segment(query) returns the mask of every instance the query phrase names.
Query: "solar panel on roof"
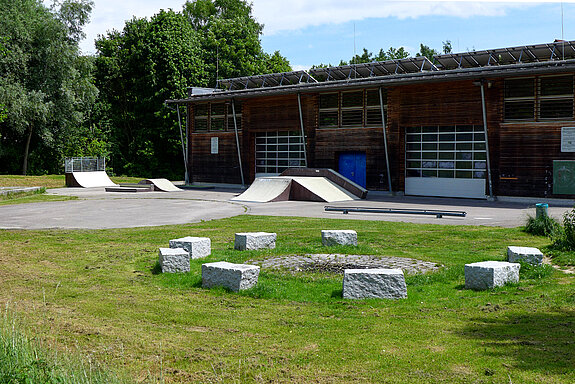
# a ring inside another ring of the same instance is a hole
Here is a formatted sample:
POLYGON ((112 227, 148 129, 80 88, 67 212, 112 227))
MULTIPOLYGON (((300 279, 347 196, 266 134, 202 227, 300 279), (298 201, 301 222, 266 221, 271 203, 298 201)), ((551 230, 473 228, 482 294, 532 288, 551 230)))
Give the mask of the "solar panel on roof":
POLYGON ((305 71, 294 71, 292 72, 258 75, 218 80, 216 88, 228 90, 237 90, 253 88, 271 87, 304 83, 317 82, 305 71))
POLYGON ((571 41, 558 41, 553 43, 515 47, 451 54, 434 55, 434 59, 442 69, 454 69, 513 64, 556 60, 575 59, 575 42, 571 41))
POLYGON ((422 72, 422 71, 437 70, 437 67, 424 56, 392 60, 376 62, 355 64, 335 67, 321 68, 316 68, 309 71, 311 75, 319 81, 339 81, 360 78, 367 78, 379 76, 384 76, 398 74, 422 72))

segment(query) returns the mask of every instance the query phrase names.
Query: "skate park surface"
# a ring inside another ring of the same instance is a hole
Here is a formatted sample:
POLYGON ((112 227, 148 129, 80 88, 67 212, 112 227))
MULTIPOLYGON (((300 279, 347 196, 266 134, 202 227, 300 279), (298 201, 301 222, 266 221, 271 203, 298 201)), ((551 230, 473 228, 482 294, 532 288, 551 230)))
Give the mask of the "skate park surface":
POLYGON ((77 200, 58 201, 0 206, 0 229, 96 229, 140 227, 190 223, 225 218, 239 215, 294 216, 339 219, 370 220, 457 225, 478 225, 512 227, 524 225, 528 215, 535 215, 535 202, 549 203, 549 215, 558 219, 573 206, 571 201, 528 200, 498 201, 401 196, 392 196, 385 193, 369 192, 366 200, 332 202, 329 206, 344 207, 444 210, 465 211, 467 217, 442 217, 400 214, 357 213, 325 212, 324 207, 328 204, 321 202, 295 201, 285 201, 266 203, 257 203, 229 201, 244 191, 240 188, 217 188, 211 189, 184 190, 176 193, 162 192, 137 193, 105 192, 105 188, 65 188, 48 190, 48 194, 68 196, 76 196, 77 200))

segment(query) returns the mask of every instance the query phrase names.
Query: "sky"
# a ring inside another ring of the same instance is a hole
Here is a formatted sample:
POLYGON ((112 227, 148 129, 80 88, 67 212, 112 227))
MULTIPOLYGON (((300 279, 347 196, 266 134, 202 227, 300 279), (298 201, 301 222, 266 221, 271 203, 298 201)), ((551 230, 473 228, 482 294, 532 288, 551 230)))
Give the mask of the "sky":
MULTIPOLYGON (((545 43, 558 39, 575 40, 575 0, 559 2, 549 1, 509 1, 505 2, 468 0, 448 1, 425 0, 421 1, 403 0, 393 1, 371 0, 291 0, 287 2, 276 0, 252 0, 254 17, 264 25, 262 44, 265 51, 271 53, 277 50, 288 59, 294 70, 305 69, 320 63, 338 65, 341 59, 348 61, 355 53, 361 54, 364 48, 375 53, 382 49, 403 47, 414 56, 418 51, 421 43, 441 51, 443 41, 450 40, 454 52, 488 49, 545 43)), ((85 27, 87 37, 81 44, 82 51, 87 54, 95 54, 94 41, 97 36, 114 29, 121 30, 125 22, 133 17, 151 17, 162 9, 181 10, 186 0, 93 0, 94 4, 90 24, 85 27)), ((43 0, 47 5, 53 0, 43 0)))

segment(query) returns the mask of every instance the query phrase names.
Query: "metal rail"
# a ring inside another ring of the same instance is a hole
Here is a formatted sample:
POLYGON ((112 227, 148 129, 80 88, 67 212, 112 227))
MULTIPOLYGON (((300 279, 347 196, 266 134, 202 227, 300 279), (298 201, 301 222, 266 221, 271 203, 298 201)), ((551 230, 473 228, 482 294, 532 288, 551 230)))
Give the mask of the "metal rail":
POLYGON ((466 217, 466 212, 464 211, 431 210, 421 209, 404 209, 382 208, 373 208, 351 207, 343 207, 325 206, 324 209, 326 211, 333 211, 342 212, 343 214, 347 214, 350 212, 379 213, 405 214, 428 215, 436 216, 436 218, 442 218, 443 216, 466 217))

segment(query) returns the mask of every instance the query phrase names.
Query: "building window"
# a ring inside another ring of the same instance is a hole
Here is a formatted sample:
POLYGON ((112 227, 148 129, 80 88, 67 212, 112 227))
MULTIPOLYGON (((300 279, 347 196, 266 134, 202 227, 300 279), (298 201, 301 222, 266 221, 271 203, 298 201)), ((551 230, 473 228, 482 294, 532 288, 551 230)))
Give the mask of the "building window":
POLYGON ((573 119, 573 99, 574 95, 573 88, 573 75, 563 76, 543 77, 539 78, 539 104, 540 102, 539 115, 539 119, 560 119, 564 118, 573 119))
MULTIPOLYGON (((217 103, 194 104, 194 132, 198 133, 211 132, 235 131, 232 108, 230 102, 219 102, 217 103)), ((242 111, 241 104, 236 102, 235 106, 236 114, 236 119, 238 130, 241 130, 242 111)))
MULTIPOLYGON (((359 127, 381 127, 382 123, 381 115, 379 91, 378 89, 327 93, 319 95, 319 128, 336 128, 359 127)), ((384 106, 386 101, 386 94, 384 91, 384 106)))
POLYGON ((330 127, 339 127, 339 93, 329 93, 327 94, 320 94, 319 99, 319 128, 330 127))
POLYGON ((209 108, 209 104, 196 104, 194 107, 194 132, 204 132, 208 130, 208 122, 209 108))
POLYGON ((545 76, 534 78, 505 79, 504 102, 504 116, 505 120, 519 120, 536 121, 554 119, 573 119, 573 100, 574 96, 573 85, 573 75, 565 76, 545 76))
POLYGON ((210 120, 210 124, 209 131, 226 131, 226 104, 222 103, 211 103, 210 120))

